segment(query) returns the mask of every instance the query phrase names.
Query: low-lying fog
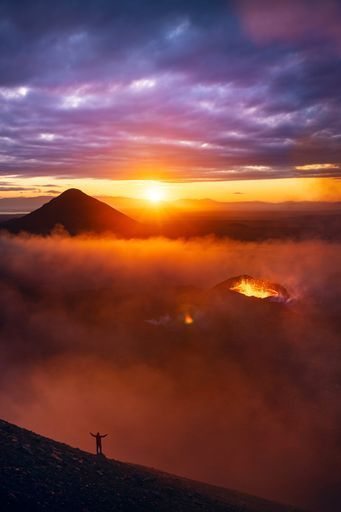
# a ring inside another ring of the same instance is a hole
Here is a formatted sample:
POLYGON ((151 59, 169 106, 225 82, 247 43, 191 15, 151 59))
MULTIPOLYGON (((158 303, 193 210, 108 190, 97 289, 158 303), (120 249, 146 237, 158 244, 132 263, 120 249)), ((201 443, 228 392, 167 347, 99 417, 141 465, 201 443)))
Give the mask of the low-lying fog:
POLYGON ((341 407, 340 386, 341 352, 340 348, 341 244, 324 243, 319 241, 247 243, 200 239, 189 241, 158 239, 128 240, 55 237, 0 237, 1 417, 42 434, 90 451, 94 449, 89 430, 110 434, 104 441, 106 456, 155 467, 193 478, 322 511, 341 510, 340 426, 341 407), (209 290, 224 279, 240 274, 264 278, 284 286, 294 299, 289 305, 274 304, 228 292, 219 294, 209 290), (184 322, 189 315, 194 323, 184 322))

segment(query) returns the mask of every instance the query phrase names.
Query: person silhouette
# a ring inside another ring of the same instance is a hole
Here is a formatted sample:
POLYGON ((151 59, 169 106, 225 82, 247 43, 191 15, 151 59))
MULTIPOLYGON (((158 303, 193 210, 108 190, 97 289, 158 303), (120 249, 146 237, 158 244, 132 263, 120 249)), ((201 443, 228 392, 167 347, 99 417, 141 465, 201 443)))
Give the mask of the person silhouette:
POLYGON ((102 438, 104 438, 109 434, 101 435, 98 431, 97 434, 94 434, 90 432, 90 435, 96 438, 96 454, 103 454, 102 449, 102 438))

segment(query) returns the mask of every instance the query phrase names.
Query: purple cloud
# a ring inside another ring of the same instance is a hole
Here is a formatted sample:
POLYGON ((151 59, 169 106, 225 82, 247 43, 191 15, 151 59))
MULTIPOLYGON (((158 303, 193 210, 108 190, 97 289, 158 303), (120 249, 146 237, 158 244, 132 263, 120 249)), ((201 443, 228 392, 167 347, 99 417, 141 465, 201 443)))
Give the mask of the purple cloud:
POLYGON ((274 4, 263 0, 255 2, 161 2, 134 2, 130 0, 123 4, 110 2, 59 2, 53 9, 36 1, 18 9, 15 2, 1 2, 0 44, 7 50, 0 56, 0 172, 4 174, 126 178, 141 177, 155 169, 165 178, 177 180, 275 178, 303 175, 296 166, 329 163, 329 168, 310 167, 305 176, 340 176, 340 125, 341 76, 338 40, 332 28, 341 15, 337 3, 330 0, 320 18, 314 9, 308 9, 305 1, 274 4), (307 21, 303 29, 299 29, 303 15, 307 21), (272 27, 277 25, 281 29, 275 33, 272 27))

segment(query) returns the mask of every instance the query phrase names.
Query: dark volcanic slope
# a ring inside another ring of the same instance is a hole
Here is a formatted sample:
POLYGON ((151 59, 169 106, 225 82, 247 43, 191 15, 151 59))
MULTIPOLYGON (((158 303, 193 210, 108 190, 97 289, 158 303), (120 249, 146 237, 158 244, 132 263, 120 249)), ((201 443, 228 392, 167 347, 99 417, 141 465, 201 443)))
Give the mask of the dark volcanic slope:
POLYGON ((13 233, 17 233, 23 231, 31 233, 45 235, 50 233, 56 225, 61 225, 72 235, 88 232, 100 233, 101 232, 113 232, 125 236, 131 236, 138 233, 139 229, 139 223, 104 203, 76 189, 69 189, 47 203, 38 209, 20 218, 16 218, 3 223, 2 227, 13 233))
POLYGON ((64 511, 132 512, 137 511, 154 512, 190 512, 195 511, 218 512, 292 512, 296 509, 279 505, 260 499, 169 475, 142 467, 107 459, 102 456, 96 456, 40 436, 29 431, 0 420, 0 501, 2 510, 11 511, 64 511))

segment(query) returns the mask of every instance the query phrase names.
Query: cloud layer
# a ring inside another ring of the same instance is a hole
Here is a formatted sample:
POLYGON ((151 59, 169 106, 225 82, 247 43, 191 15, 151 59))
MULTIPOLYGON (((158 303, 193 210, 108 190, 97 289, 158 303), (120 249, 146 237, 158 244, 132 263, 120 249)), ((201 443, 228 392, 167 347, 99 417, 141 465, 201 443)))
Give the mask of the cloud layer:
POLYGON ((1 355, 1 416, 59 440, 90 450, 94 449, 88 430, 107 431, 105 450, 108 456, 156 467, 194 478, 319 510, 340 510, 340 446, 337 433, 340 417, 339 383, 340 363, 340 245, 317 242, 252 244, 204 239, 185 242, 157 239, 146 241, 56 237, 1 238, 1 292, 0 297, 1 355), (245 273, 283 284, 295 299, 289 307, 250 299, 232 293, 218 294, 209 290, 228 277, 245 273), (193 324, 185 324, 186 314, 193 318, 193 324))
POLYGON ((0 128, 0 170, 5 174, 124 178, 157 176, 175 180, 210 179, 218 180, 292 176, 302 175, 297 166, 311 166, 304 176, 340 176, 340 59, 341 43, 338 29, 341 17, 340 3, 335 0, 271 2, 266 0, 206 1, 136 1, 114 2, 104 1, 60 2, 54 6, 38 1, 24 3, 4 0, 1 4, 0 44, 2 49, 0 61, 0 105, 2 112, 0 128))

